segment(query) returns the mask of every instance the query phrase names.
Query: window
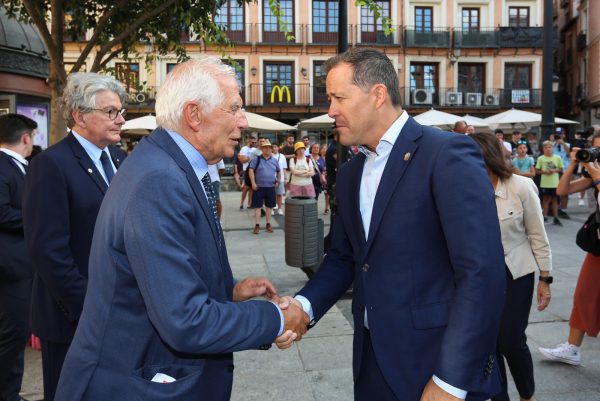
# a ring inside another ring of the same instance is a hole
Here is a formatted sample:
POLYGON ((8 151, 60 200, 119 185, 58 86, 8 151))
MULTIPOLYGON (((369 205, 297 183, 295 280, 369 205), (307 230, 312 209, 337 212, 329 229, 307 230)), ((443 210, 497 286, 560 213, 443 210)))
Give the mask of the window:
POLYGON ((264 104, 294 104, 293 62, 269 62, 264 64, 264 89, 264 104))
MULTIPOLYGON (((277 16, 273 15, 268 1, 266 0, 263 3, 263 42, 286 42, 285 33, 280 30, 279 23, 277 16)), ((288 29, 293 30, 294 12, 294 4, 293 0, 279 0, 279 8, 284 14, 281 19, 286 25, 288 29)))
POLYGON ((437 71, 438 65, 435 63, 411 63, 410 70, 410 84, 411 90, 420 88, 431 89, 435 89, 437 86, 437 71))
POLYGON ((361 6, 361 41, 369 43, 384 43, 389 41, 393 38, 390 36, 385 36, 383 28, 382 18, 390 18, 390 0, 381 0, 376 2, 381 8, 381 17, 376 20, 372 11, 366 6, 361 6))
POLYGON ((517 64, 507 63, 505 66, 505 80, 504 85, 505 89, 531 89, 531 80, 532 66, 529 64, 517 64))
POLYGON ((333 43, 337 41, 338 23, 338 0, 313 0, 313 42, 329 43, 333 43))
POLYGON ((415 7, 415 24, 414 22, 416 32, 433 32, 433 7, 415 7))
POLYGON ((459 63, 458 74, 458 91, 463 92, 467 92, 484 93, 485 91, 484 84, 485 86, 485 64, 481 63, 459 63))
MULTIPOLYGON (((245 76, 244 72, 245 70, 244 60, 235 60, 239 66, 234 66, 237 80, 240 88, 240 95, 244 101, 245 103, 245 76)), ((224 64, 231 65, 231 64, 228 59, 224 59, 222 60, 224 64)))
POLYGON ((478 31, 480 28, 480 12, 479 8, 462 8, 462 31, 478 31))
POLYGON ((177 67, 177 63, 167 63, 166 66, 166 70, 167 74, 171 72, 175 67, 176 65, 177 67))
POLYGON ((244 7, 238 5, 237 0, 227 0, 218 11, 214 18, 215 23, 221 27, 227 34, 230 40, 235 41, 245 41, 244 22, 244 7))
POLYGON ((529 7, 509 7, 509 27, 529 27, 529 7))
POLYGON ((138 63, 116 63, 116 79, 125 85, 127 91, 132 92, 136 92, 140 89, 139 84, 139 72, 140 72, 138 63))
POLYGON ((315 61, 313 64, 313 105, 327 105, 328 103, 326 91, 326 75, 323 69, 323 61, 315 61))

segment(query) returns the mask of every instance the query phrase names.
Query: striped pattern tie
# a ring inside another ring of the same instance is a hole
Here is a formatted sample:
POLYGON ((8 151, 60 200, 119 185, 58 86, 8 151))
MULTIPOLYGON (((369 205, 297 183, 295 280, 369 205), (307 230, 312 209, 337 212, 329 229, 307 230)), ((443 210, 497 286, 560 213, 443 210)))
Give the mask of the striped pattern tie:
POLYGON ((220 222, 218 218, 215 197, 213 190, 212 183, 208 171, 201 180, 206 194, 209 205, 210 206, 217 229, 218 235, 218 241, 220 248, 222 245, 222 234, 220 222))

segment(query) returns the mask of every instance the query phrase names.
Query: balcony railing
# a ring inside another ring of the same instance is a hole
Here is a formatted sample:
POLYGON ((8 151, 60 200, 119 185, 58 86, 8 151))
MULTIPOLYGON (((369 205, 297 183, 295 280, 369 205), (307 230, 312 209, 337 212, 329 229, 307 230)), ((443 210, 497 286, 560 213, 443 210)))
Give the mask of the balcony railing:
POLYGON ((464 109, 467 108, 484 108, 488 109, 501 108, 537 108, 541 107, 541 89, 499 89, 497 88, 477 90, 460 90, 456 88, 449 88, 428 87, 424 88, 401 88, 401 93, 403 96, 403 104, 407 107, 433 107, 456 108, 464 109))
POLYGON ((537 48, 543 47, 543 27, 500 27, 497 34, 498 45, 499 47, 520 48, 526 47, 537 48))
POLYGON ((442 28, 436 27, 429 31, 422 30, 418 30, 413 27, 406 27, 404 31, 404 46, 408 48, 411 47, 435 47, 433 48, 442 47, 450 47, 451 42, 450 39, 450 32, 448 28, 442 28))
POLYGON ((454 48, 496 48, 499 46, 496 38, 498 32, 493 28, 482 28, 475 30, 454 30, 453 34, 454 38, 454 48))
POLYGON ((246 106, 270 106, 283 107, 306 106, 311 106, 315 105, 313 101, 313 93, 312 86, 307 83, 299 83, 288 86, 284 85, 276 85, 273 90, 267 91, 265 85, 261 83, 255 84, 248 84, 245 102, 246 106))
POLYGON ((303 37, 303 41, 305 40, 308 42, 315 44, 337 44, 338 38, 337 26, 328 25, 322 24, 317 24, 313 25, 310 24, 302 26, 306 36, 303 37))
POLYGON ((294 36, 294 40, 288 41, 285 32, 279 31, 278 24, 267 24, 258 23, 252 24, 251 31, 251 42, 254 44, 258 43, 267 44, 287 44, 302 43, 302 24, 288 24, 288 28, 291 31, 287 34, 294 36))
POLYGON ((376 30, 376 27, 367 25, 359 26, 355 25, 351 27, 353 34, 354 43, 367 44, 395 45, 399 45, 402 43, 400 38, 402 27, 400 26, 390 26, 394 30, 387 36, 383 30, 376 30))

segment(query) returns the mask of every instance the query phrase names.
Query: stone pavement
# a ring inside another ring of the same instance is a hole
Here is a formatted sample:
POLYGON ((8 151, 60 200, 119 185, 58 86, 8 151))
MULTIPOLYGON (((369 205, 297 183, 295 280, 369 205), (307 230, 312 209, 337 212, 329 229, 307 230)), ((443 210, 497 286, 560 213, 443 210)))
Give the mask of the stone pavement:
MULTIPOLYGON (((292 397, 297 401, 352 401, 351 349, 353 328, 351 322, 350 299, 343 299, 298 343, 283 352, 274 347, 268 351, 248 351, 237 353, 235 357, 236 365, 232 401, 274 401, 292 397)), ((537 350, 538 346, 550 346, 566 341, 573 292, 584 254, 574 243, 575 233, 587 216, 588 209, 577 206, 577 200, 573 196, 570 209, 572 220, 563 220, 564 227, 546 226, 553 250, 555 284, 552 285, 553 299, 548 309, 541 313, 532 308, 528 331, 529 343, 533 356, 537 390, 536 396, 539 401, 600 401, 600 340, 586 337, 582 348, 584 367, 576 367, 544 361, 537 350)), ((251 233, 254 223, 252 210, 239 210, 239 192, 222 192, 223 210, 222 223, 234 275, 239 278, 261 275, 271 279, 281 295, 294 294, 308 279, 300 269, 290 267, 285 264, 283 216, 275 216, 273 224, 275 231, 271 235, 262 230, 258 236, 251 233)), ((22 396, 30 400, 42 399, 41 359, 39 352, 28 349, 26 360, 26 371, 22 396)), ((518 396, 511 382, 511 399, 518 400, 518 396)), ((324 203, 320 198, 319 207, 321 217, 324 203)), ((324 215, 327 234, 329 218, 324 215)), ((265 228, 263 218, 260 228, 265 228)))

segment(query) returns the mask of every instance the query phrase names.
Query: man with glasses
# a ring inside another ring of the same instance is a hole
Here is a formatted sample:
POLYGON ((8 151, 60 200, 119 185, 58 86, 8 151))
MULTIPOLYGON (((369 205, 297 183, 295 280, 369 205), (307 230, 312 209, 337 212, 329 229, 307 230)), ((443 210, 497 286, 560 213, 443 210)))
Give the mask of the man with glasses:
POLYGON ((86 292, 88 273, 88 262, 94 226, 101 202, 116 171, 125 156, 124 152, 112 145, 120 140, 121 126, 125 123, 123 104, 126 95, 121 83, 111 77, 92 73, 77 73, 69 76, 61 99, 63 116, 70 130, 66 137, 37 156, 32 162, 26 178, 23 203, 23 220, 26 243, 34 270, 31 316, 32 332, 41 339, 44 394, 44 401, 53 400, 64 359, 77 327, 86 292))

